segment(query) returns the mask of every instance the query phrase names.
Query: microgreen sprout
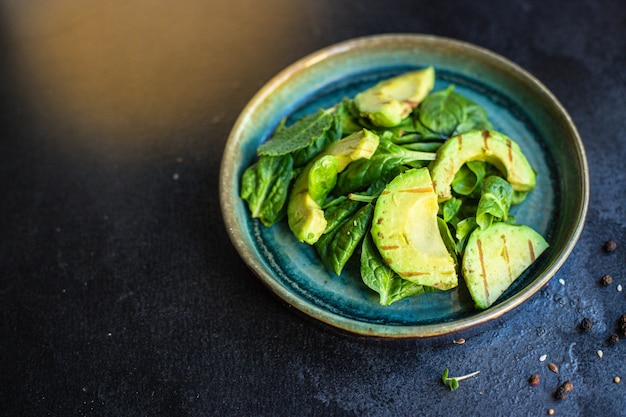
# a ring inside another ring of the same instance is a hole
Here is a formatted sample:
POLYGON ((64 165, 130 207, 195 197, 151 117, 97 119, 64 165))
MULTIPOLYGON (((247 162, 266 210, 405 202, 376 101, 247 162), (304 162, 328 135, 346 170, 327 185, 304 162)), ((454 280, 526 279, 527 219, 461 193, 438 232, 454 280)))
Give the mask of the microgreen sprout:
POLYGON ((445 385, 449 386, 450 390, 456 390, 459 386, 459 381, 472 377, 480 373, 480 371, 478 371, 465 375, 457 377, 449 377, 449 371, 447 367, 443 372, 442 377, 442 381, 445 385))

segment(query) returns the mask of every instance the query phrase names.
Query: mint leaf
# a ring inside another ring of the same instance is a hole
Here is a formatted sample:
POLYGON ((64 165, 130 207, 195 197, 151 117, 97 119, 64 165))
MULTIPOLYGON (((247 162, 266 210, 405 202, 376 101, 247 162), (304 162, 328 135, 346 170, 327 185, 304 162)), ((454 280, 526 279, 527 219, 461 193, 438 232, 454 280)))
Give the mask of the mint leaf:
POLYGON ((334 123, 334 119, 332 110, 320 110, 316 113, 302 117, 290 126, 278 129, 272 137, 258 148, 258 155, 263 156, 279 156, 288 154, 308 147, 324 136, 334 123))

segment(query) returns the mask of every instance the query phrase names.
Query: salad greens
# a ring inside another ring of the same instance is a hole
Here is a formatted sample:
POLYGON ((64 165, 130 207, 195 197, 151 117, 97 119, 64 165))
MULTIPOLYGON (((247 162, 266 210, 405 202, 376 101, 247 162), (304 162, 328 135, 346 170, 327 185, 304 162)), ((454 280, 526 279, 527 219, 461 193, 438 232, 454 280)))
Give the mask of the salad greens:
POLYGON ((435 70, 430 67, 387 79, 352 98, 345 98, 334 106, 300 118, 288 127, 283 120, 270 138, 258 148, 258 159, 243 172, 240 192, 252 216, 268 228, 285 218, 296 239, 313 246, 324 266, 339 276, 353 258, 364 284, 378 295, 379 303, 386 306, 408 297, 457 287, 460 277, 484 291, 475 290, 477 308, 487 308, 496 301, 493 294, 501 294, 549 245, 529 227, 500 228, 496 237, 494 226, 501 224, 515 225, 515 218, 509 214, 511 207, 522 202, 535 185, 535 173, 516 142, 494 129, 483 108, 455 91, 454 84, 434 92, 435 70), (481 238, 502 239, 504 249, 481 253, 481 238), (504 280, 491 276, 504 274, 503 268, 511 271, 510 259, 518 260, 515 273, 504 280), (473 258, 464 263, 466 252, 473 258), (495 286, 490 296, 490 285, 495 286))

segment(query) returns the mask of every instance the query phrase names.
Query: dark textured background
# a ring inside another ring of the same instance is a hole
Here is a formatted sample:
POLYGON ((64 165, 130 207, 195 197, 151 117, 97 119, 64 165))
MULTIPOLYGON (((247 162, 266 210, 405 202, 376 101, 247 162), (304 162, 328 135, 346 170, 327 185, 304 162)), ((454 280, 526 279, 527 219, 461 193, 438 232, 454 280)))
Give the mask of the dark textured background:
POLYGON ((82 2, 77 0, 1 1, 0 6, 0 349, 0 416, 286 416, 545 415, 551 407, 557 415, 626 416, 626 339, 611 347, 606 342, 626 308, 626 292, 617 292, 617 283, 626 287, 626 208, 624 162, 626 155, 626 7, 622 1, 508 1, 504 2, 329 0, 132 1, 82 2), (469 41, 507 57, 535 75, 561 100, 579 129, 587 151, 592 186, 587 224, 573 254, 548 285, 498 326, 487 329, 460 345, 433 347, 416 342, 384 343, 341 335, 301 317, 278 301, 250 272, 229 243, 219 211, 218 182, 220 158, 229 131, 242 107, 265 82, 286 65, 320 48, 352 37, 389 32, 429 33, 469 41), (451 393, 439 380, 445 366, 454 374, 482 371, 451 393), (562 402, 552 398, 558 385, 569 378, 575 390, 562 402), (581 334, 576 326, 585 315, 597 322, 590 333, 581 334), (620 244, 613 254, 603 254, 601 246, 610 237, 620 244), (616 283, 606 288, 598 286, 599 276, 612 273, 616 283), (526 381, 536 371, 543 377, 540 385, 532 388, 526 381), (559 364, 558 375, 547 370, 547 362, 559 364))

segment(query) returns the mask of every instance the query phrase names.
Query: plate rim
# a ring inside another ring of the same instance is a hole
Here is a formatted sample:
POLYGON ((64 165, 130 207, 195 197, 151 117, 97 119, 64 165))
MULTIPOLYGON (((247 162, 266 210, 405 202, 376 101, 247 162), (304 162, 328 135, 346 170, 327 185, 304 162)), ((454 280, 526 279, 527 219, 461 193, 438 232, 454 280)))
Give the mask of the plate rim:
POLYGON ((570 115, 552 92, 535 77, 520 66, 501 55, 477 45, 465 41, 435 35, 414 33, 390 33, 357 37, 333 44, 306 55, 284 68, 263 85, 246 104, 234 123, 226 142, 220 168, 219 189, 220 208, 228 236, 235 249, 250 269, 269 289, 289 306, 323 323, 352 334, 388 339, 424 339, 459 334, 500 318, 529 299, 552 278, 565 262, 573 250, 583 230, 589 203, 589 175, 586 155, 582 140, 570 115), (400 43, 413 44, 417 47, 436 46, 440 48, 461 48, 475 56, 496 64, 524 82, 529 83, 546 99, 559 117, 563 118, 576 147, 576 153, 582 174, 579 185, 582 192, 576 223, 565 246, 558 257, 537 277, 521 291, 499 304, 464 318, 434 324, 416 325, 395 325, 364 322, 330 312, 295 294, 275 280, 248 249, 243 239, 236 234, 243 233, 236 222, 232 186, 235 173, 232 169, 236 155, 237 138, 254 112, 278 88, 299 72, 314 66, 320 62, 352 50, 381 45, 400 43))

